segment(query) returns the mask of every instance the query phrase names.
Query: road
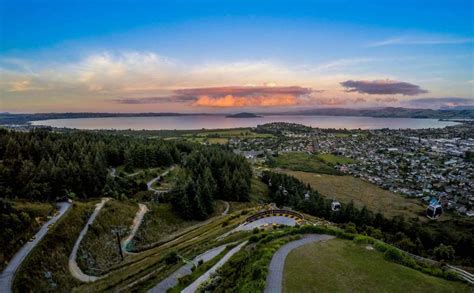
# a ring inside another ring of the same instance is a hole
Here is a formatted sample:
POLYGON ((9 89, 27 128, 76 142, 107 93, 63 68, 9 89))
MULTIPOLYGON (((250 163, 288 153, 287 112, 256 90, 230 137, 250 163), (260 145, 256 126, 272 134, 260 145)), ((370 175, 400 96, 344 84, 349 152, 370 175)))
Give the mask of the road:
POLYGON ((14 276, 21 264, 27 256, 32 250, 44 237, 48 231, 48 226, 57 222, 70 208, 73 204, 66 202, 62 202, 57 204, 59 206, 59 210, 58 214, 45 223, 35 235, 35 239, 26 243, 13 257, 8 264, 0 276, 0 292, 11 292, 11 288, 13 283, 14 276))
POLYGON ((171 166, 171 167, 156 177, 152 179, 148 182, 147 181, 148 190, 154 191, 156 193, 160 193, 165 192, 156 189, 152 187, 153 183, 157 181, 160 178, 165 176, 171 171, 175 168, 175 166, 171 166))
POLYGON ((218 237, 216 238, 218 239, 222 239, 233 233, 240 231, 249 231, 255 229, 253 228, 258 228, 265 225, 270 225, 274 224, 290 226, 295 226, 296 224, 296 220, 292 218, 281 216, 270 216, 272 217, 267 217, 253 221, 254 222, 246 223, 242 224, 232 230, 225 233, 218 237))
POLYGON ((143 220, 145 213, 148 212, 148 208, 145 204, 139 203, 139 209, 133 221, 130 234, 122 241, 122 249, 124 253, 129 253, 128 248, 129 243, 130 243, 135 236, 143 220))
POLYGON ((69 260, 68 264, 69 270, 73 277, 83 282, 93 282, 105 276, 100 277, 88 275, 82 272, 78 265, 76 261, 77 253, 81 242, 83 238, 86 234, 90 225, 92 225, 95 219, 107 201, 108 202, 111 198, 103 198, 100 203, 97 204, 94 211, 88 220, 86 224, 80 233, 75 243, 72 251, 70 257, 69 255, 69 260))
POLYGON ((205 282, 221 267, 235 254, 240 251, 241 248, 247 244, 247 241, 245 241, 233 248, 226 254, 211 268, 197 279, 191 284, 187 287, 180 292, 182 293, 192 293, 194 292, 205 282))
POLYGON ((270 263, 267 276, 266 283, 265 293, 278 293, 282 292, 282 287, 283 275, 285 260, 288 254, 293 250, 303 245, 315 242, 327 240, 334 238, 334 236, 314 234, 310 234, 305 236, 301 239, 294 241, 288 243, 284 245, 274 254, 270 263))
POLYGON ((149 291, 151 293, 156 293, 167 292, 167 290, 177 285, 178 283, 178 279, 184 276, 188 275, 192 273, 191 269, 193 266, 198 264, 199 260, 203 260, 204 263, 212 259, 223 251, 228 244, 224 244, 226 245, 219 246, 209 250, 198 256, 193 259, 193 263, 188 263, 183 266, 176 271, 171 274, 170 276, 163 280, 149 291))

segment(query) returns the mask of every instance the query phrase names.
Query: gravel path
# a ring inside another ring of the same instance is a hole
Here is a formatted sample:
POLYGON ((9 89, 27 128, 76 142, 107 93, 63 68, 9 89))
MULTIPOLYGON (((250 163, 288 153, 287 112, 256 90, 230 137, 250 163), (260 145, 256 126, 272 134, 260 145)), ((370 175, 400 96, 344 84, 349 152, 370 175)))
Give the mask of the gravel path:
POLYGON ((282 287, 283 275, 285 260, 288 254, 293 250, 301 246, 314 242, 328 240, 334 238, 334 236, 314 234, 310 234, 301 239, 287 243, 287 244, 282 246, 273 256, 269 267, 267 276, 266 283, 265 293, 277 293, 282 292, 282 287))
POLYGON ((62 202, 57 204, 59 208, 58 214, 46 222, 35 235, 35 239, 33 241, 29 241, 15 254, 1 274, 0 277, 0 292, 11 292, 11 288, 13 283, 14 276, 21 264, 27 256, 32 250, 44 237, 48 231, 48 226, 57 222, 71 207, 71 203, 67 202, 62 202))
POLYGON ((198 289, 200 285, 207 281, 211 276, 213 274, 221 267, 235 254, 240 251, 241 248, 246 244, 247 244, 247 241, 245 241, 233 248, 224 256, 211 268, 197 279, 191 284, 183 290, 180 292, 185 293, 190 293, 194 292, 198 289))
POLYGON ((226 206, 225 210, 223 211, 222 215, 227 215, 229 211, 230 207, 230 206, 229 202, 225 201, 224 202, 226 206))
POLYGON ((163 191, 158 190, 152 187, 153 183, 157 181, 158 179, 167 175, 170 171, 174 170, 175 166, 171 166, 171 167, 156 177, 152 179, 148 182, 147 181, 148 190, 153 191, 156 193, 163 193, 163 191))
POLYGON ((143 220, 145 213, 148 212, 148 208, 145 204, 139 203, 139 209, 133 221, 130 234, 122 241, 122 249, 124 253, 129 253, 128 250, 128 246, 129 244, 135 236, 143 220))
POLYGON ((105 276, 100 277, 88 275, 82 272, 78 265, 76 261, 77 253, 81 242, 83 238, 86 234, 90 225, 92 225, 95 219, 107 201, 108 202, 111 198, 103 198, 101 202, 97 204, 94 211, 88 220, 86 224, 80 233, 75 243, 72 251, 70 257, 69 255, 69 260, 68 264, 69 270, 73 277, 83 282, 93 282, 105 276))
MULTIPOLYGON (((178 284, 178 279, 184 276, 188 275, 192 273, 191 268, 193 267, 193 263, 187 263, 158 284, 156 286, 149 290, 149 292, 154 293, 160 293, 164 292, 178 284)), ((207 251, 193 259, 194 266, 198 264, 199 260, 203 260, 204 263, 212 259, 221 253, 225 248, 229 244, 226 244, 221 246, 211 249, 207 251)))

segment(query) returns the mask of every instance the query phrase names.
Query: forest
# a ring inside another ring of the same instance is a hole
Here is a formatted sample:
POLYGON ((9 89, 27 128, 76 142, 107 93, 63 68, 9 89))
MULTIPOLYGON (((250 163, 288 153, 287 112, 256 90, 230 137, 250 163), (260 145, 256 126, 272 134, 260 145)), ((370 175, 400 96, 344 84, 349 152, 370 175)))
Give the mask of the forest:
POLYGON ((472 265, 474 261, 474 225, 470 222, 457 223, 456 229, 452 229, 448 222, 441 225, 434 223, 423 223, 416 219, 406 219, 402 216, 396 216, 390 219, 386 218, 380 213, 373 213, 365 207, 358 209, 353 203, 343 204, 339 211, 332 211, 331 206, 332 200, 323 198, 319 193, 292 176, 267 171, 262 174, 262 181, 269 185, 270 199, 279 206, 287 206, 298 210, 339 224, 343 224, 348 232, 367 234, 368 235, 390 243, 406 251, 423 256, 431 256, 444 261, 452 260, 465 265, 472 265))
POLYGON ((128 177, 110 176, 110 168, 121 166, 127 171, 144 168, 167 167, 175 164, 182 165, 183 173, 174 194, 184 188, 187 192, 186 201, 173 200, 174 205, 183 204, 178 210, 183 212, 183 216, 190 217, 185 212, 198 206, 204 210, 192 218, 203 218, 213 212, 213 200, 217 198, 241 201, 248 200, 250 185, 251 169, 247 162, 224 147, 217 146, 207 147, 182 141, 166 141, 161 139, 141 137, 132 137, 98 132, 78 131, 59 133, 44 129, 37 129, 27 132, 22 132, 0 129, 0 193, 4 199, 23 199, 33 201, 53 201, 67 197, 78 200, 106 196, 117 198, 131 198, 134 194, 143 189, 143 185, 128 177), (236 198, 229 194, 240 194, 236 198), (199 205, 195 204, 199 198, 199 205))
POLYGON ((184 172, 182 172, 175 187, 170 193, 170 200, 175 210, 185 219, 194 219, 201 220, 206 218, 214 212, 214 200, 219 199, 233 201, 249 201, 249 196, 252 172, 249 164, 242 156, 238 156, 229 151, 223 151, 221 146, 209 146, 207 147, 201 147, 193 151, 186 159, 184 166, 184 172))

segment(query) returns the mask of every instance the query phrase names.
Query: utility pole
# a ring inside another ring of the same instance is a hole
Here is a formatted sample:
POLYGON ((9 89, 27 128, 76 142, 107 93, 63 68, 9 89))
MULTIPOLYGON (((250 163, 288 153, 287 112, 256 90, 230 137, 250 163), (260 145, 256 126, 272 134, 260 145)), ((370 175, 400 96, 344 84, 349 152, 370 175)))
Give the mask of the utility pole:
POLYGON ((117 240, 119 249, 120 257, 121 255, 121 259, 123 262, 124 258, 122 248, 120 235, 119 231, 116 231, 117 240))
POLYGON ((112 228, 112 233, 115 233, 116 236, 119 253, 122 261, 124 260, 123 250, 122 247, 121 235, 125 230, 126 232, 127 228, 123 226, 116 226, 112 228))

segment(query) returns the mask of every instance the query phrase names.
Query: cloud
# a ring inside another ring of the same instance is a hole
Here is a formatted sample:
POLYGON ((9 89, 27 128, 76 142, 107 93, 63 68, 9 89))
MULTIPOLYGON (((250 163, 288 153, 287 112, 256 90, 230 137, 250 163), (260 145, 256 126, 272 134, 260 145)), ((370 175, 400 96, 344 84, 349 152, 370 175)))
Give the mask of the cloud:
POLYGON ((429 97, 423 98, 412 99, 406 102, 410 107, 428 108, 453 108, 470 107, 474 106, 474 98, 450 97, 429 97))
POLYGON ((438 37, 397 37, 375 42, 368 45, 368 47, 377 47, 395 45, 438 45, 459 44, 470 43, 474 42, 474 38, 460 38, 446 37, 442 37, 436 36, 438 37))
POLYGON ((300 104, 300 99, 308 96, 312 93, 321 91, 313 91, 312 89, 298 86, 276 86, 272 84, 269 86, 237 86, 215 87, 209 87, 182 89, 176 89, 171 96, 155 97, 129 98, 123 98, 115 99, 115 102, 123 104, 149 104, 169 102, 188 102, 194 106, 213 107, 235 107, 268 106, 286 106, 300 104))
POLYGON ((389 94, 399 94, 409 96, 417 95, 420 94, 429 92, 423 89, 422 89, 417 85, 405 82, 389 80, 376 80, 372 81, 364 80, 348 80, 340 83, 343 87, 347 88, 346 92, 356 92, 366 94, 388 95, 389 94))

